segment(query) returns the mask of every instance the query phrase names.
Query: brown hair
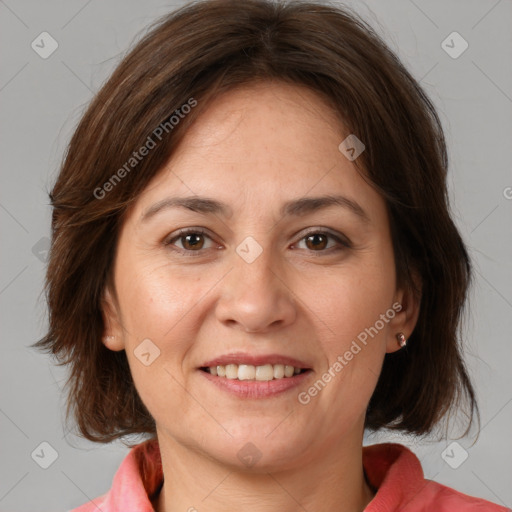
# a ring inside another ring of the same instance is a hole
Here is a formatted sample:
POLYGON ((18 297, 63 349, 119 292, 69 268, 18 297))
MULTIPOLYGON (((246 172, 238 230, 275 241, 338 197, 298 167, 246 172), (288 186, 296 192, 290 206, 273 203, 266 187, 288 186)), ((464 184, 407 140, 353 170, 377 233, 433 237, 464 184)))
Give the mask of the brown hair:
POLYGON ((162 19, 127 55, 90 104, 74 134, 50 198, 53 208, 51 249, 45 290, 49 307, 49 332, 34 345, 55 355, 60 364, 70 364, 67 417, 72 410, 83 437, 102 443, 133 433, 155 435, 155 423, 135 389, 125 353, 107 350, 101 339, 104 332, 102 301, 106 285, 112 286, 112 267, 119 229, 130 206, 171 155, 191 123, 218 94, 257 81, 277 80, 310 88, 328 101, 348 131, 363 141, 367 148, 357 160, 367 180, 383 195, 388 207, 399 284, 415 290, 415 274, 421 282, 421 306, 418 322, 406 349, 386 355, 382 371, 367 411, 366 427, 373 430, 387 427, 415 434, 428 434, 449 410, 467 398, 469 426, 478 410, 473 389, 461 355, 460 324, 471 274, 468 253, 450 216, 446 186, 447 154, 440 120, 426 94, 370 26, 356 16, 338 7, 299 1, 274 3, 262 0, 216 0, 191 3, 162 19), (151 138, 156 146, 139 158, 151 138))

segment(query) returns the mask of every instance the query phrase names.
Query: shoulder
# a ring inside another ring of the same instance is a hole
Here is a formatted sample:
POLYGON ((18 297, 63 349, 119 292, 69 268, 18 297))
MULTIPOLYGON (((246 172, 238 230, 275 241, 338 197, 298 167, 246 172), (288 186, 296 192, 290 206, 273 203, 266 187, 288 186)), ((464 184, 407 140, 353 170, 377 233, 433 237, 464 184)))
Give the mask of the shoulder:
POLYGON ((77 508, 73 509, 67 512, 97 512, 100 510, 104 510, 103 506, 105 505, 105 500, 109 494, 106 494, 92 500, 91 500, 77 508))
POLYGON ((424 489, 412 500, 409 507, 404 508, 404 511, 427 510, 431 510, 434 505, 437 512, 453 512, 459 510, 481 512, 510 512, 510 509, 504 507, 480 498, 464 494, 452 488, 443 485, 436 482, 424 479, 424 489))
POLYGON ((394 511, 409 512, 420 512, 424 511, 449 512, 464 510, 483 512, 509 512, 511 510, 480 498, 470 496, 438 483, 424 478, 423 472, 420 461, 414 453, 405 446, 394 443, 385 443, 363 447, 363 465, 369 481, 376 490, 376 494, 364 512, 390 512, 394 511))
POLYGON ((163 478, 161 458, 157 439, 150 439, 133 447, 123 460, 113 479, 111 489, 105 494, 74 509, 70 512, 114 512, 124 512, 128 510, 136 510, 140 512, 153 512, 151 501, 158 490, 163 478))

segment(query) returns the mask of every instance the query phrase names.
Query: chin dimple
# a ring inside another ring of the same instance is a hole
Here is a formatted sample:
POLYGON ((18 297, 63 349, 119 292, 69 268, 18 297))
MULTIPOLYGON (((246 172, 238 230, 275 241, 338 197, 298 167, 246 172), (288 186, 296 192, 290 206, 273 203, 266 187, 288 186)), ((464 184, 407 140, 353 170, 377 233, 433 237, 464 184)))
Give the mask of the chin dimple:
POLYGON ((215 376, 232 380, 263 381, 268 381, 276 379, 290 378, 302 372, 302 369, 287 365, 279 364, 272 365, 268 364, 257 366, 242 364, 230 364, 226 365, 221 365, 203 368, 203 370, 215 376))

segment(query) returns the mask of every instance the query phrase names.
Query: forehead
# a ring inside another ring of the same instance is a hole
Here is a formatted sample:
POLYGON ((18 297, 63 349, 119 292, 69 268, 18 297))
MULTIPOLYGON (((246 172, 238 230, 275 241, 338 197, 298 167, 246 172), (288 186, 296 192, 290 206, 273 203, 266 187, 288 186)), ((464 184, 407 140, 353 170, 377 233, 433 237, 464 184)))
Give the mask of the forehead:
POLYGON ((348 133, 337 115, 323 98, 311 90, 282 83, 258 83, 224 93, 211 102, 189 129, 171 158, 143 192, 136 208, 139 217, 154 203, 171 194, 175 196, 207 195, 233 206, 233 211, 254 206, 269 209, 274 202, 276 211, 288 200, 300 197, 340 193, 366 203, 370 209, 381 199, 360 175, 356 167, 339 151, 338 146, 348 133))
POLYGON ((245 162, 244 166, 236 171, 251 173, 255 169, 263 173, 266 168, 278 166, 282 171, 278 175, 272 173, 275 178, 286 177, 286 170, 293 174, 292 166, 303 162, 297 172, 312 164, 327 165, 325 160, 328 155, 337 157, 337 143, 343 128, 335 114, 319 96, 305 87, 297 87, 278 82, 276 83, 261 83, 226 92, 213 101, 186 135, 174 157, 175 163, 184 158, 188 160, 212 158, 224 164, 245 162))

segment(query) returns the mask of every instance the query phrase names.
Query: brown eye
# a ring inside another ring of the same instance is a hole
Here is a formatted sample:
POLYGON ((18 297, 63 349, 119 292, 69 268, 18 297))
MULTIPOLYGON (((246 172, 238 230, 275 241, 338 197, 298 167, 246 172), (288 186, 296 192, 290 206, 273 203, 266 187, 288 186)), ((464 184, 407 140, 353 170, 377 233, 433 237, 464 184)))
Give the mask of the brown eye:
POLYGON ((297 245, 298 248, 305 249, 312 252, 323 253, 327 254, 336 251, 351 248, 351 244, 345 236, 341 235, 337 235, 324 231, 311 231, 311 232, 302 237, 297 245))
POLYGON ((328 241, 328 237, 324 234, 320 233, 316 233, 305 237, 307 249, 316 250, 321 250, 326 248, 328 241))
POLYGON ((214 243, 210 236, 199 229, 191 229, 187 230, 183 230, 170 238, 163 242, 165 246, 172 248, 180 252, 189 254, 194 252, 199 254, 204 252, 206 250, 213 248, 214 243))
POLYGON ((190 250, 201 249, 204 244, 204 235, 197 233, 188 234, 179 238, 182 242, 183 249, 190 250))

